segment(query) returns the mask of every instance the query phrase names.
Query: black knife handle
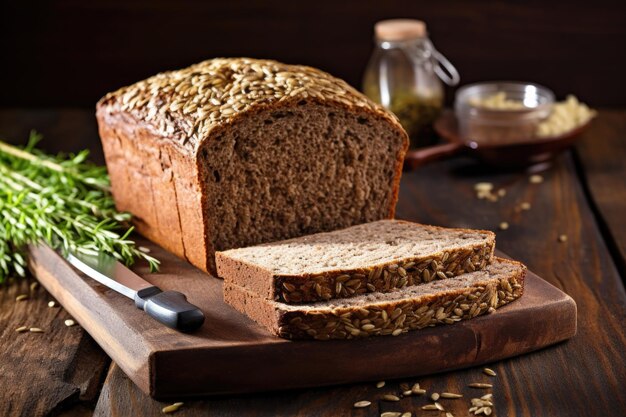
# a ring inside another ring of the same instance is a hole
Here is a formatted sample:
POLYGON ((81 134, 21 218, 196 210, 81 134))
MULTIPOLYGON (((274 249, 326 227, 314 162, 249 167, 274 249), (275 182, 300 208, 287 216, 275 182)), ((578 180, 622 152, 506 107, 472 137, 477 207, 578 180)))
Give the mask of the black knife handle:
POLYGON ((137 292, 135 296, 135 303, 138 308, 143 310, 153 318, 171 328, 185 332, 190 332, 200 327, 203 323, 205 318, 203 312, 196 306, 188 302, 185 295, 177 291, 162 291, 156 287, 148 287, 137 292))

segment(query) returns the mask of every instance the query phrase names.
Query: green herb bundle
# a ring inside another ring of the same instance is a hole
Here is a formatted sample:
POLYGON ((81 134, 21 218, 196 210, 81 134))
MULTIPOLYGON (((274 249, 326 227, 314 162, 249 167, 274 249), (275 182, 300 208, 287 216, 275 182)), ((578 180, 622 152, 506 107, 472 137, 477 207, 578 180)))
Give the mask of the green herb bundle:
POLYGON ((19 148, 0 142, 0 284, 12 276, 24 276, 26 265, 25 247, 29 244, 43 242, 64 253, 75 252, 89 254, 108 253, 127 265, 131 265, 138 258, 148 262, 152 271, 158 268, 158 261, 139 249, 129 237, 133 229, 129 226, 130 214, 116 211, 109 189, 109 179, 105 168, 87 162, 88 150, 74 155, 64 155, 50 156, 34 148, 41 137, 33 132, 26 147, 19 148))

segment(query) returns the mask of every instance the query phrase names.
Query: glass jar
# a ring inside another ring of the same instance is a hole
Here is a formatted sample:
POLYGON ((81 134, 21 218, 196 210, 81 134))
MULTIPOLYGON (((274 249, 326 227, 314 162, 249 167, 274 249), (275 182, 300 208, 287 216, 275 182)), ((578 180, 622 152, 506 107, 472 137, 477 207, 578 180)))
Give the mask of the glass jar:
POLYGON ((443 108, 444 94, 442 80, 449 85, 456 85, 459 81, 459 74, 449 61, 435 49, 427 35, 425 23, 419 20, 399 19, 380 21, 375 25, 376 45, 365 71, 363 82, 363 90, 366 95, 394 113, 398 118, 410 137, 412 147, 424 146, 432 142, 432 124, 443 108))

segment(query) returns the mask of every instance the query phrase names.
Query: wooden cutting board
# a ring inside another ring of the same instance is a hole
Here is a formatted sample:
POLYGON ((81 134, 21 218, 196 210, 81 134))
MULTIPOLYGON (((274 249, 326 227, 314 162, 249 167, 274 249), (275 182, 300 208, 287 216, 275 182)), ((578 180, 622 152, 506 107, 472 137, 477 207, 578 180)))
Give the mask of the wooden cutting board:
POLYGON ((191 301, 204 311, 206 320, 202 328, 193 334, 183 334, 161 325, 136 308, 132 301, 83 275, 52 250, 42 246, 30 248, 30 267, 41 283, 66 309, 135 383, 145 392, 158 399, 179 399, 193 396, 275 390, 388 379, 422 375, 477 365, 533 351, 572 337, 576 332, 576 306, 572 298, 532 273, 528 272, 524 297, 489 315, 458 323, 415 331, 396 337, 374 337, 369 339, 341 341, 288 341, 274 336, 223 302, 221 280, 211 277, 149 242, 140 239, 139 244, 150 248, 153 254, 163 262, 159 274, 149 274, 146 266, 138 266, 135 271, 163 290, 175 289, 185 293, 191 301))

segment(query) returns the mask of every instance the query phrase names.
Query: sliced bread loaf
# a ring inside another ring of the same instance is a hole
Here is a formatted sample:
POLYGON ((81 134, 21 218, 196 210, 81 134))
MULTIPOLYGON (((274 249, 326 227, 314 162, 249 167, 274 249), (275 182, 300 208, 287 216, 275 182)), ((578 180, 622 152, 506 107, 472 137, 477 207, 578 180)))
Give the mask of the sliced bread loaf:
POLYGON ((118 209, 131 212, 138 232, 202 269, 215 274, 214 252, 346 227, 375 220, 393 217, 404 155, 408 146, 408 138, 395 116, 341 80, 314 68, 247 58, 222 58, 205 61, 181 70, 164 72, 106 95, 97 105, 97 119, 113 193, 118 209))
POLYGON ((216 253, 218 275, 229 284, 233 284, 249 290, 264 298, 287 303, 309 302, 351 297, 373 292, 388 292, 392 290, 452 277, 484 268, 492 258, 495 242, 495 234, 488 231, 444 228, 397 220, 381 220, 332 232, 315 234, 293 239, 216 253))
POLYGON ((384 335, 398 335, 407 331, 442 324, 451 324, 461 320, 468 319, 490 312, 522 296, 526 267, 518 262, 496 258, 483 270, 469 273, 453 278, 396 290, 386 294, 374 293, 338 301, 328 301, 302 305, 292 305, 268 300, 236 284, 225 282, 224 291, 225 301, 239 311, 245 314, 277 335, 288 339, 348 339, 384 335))

